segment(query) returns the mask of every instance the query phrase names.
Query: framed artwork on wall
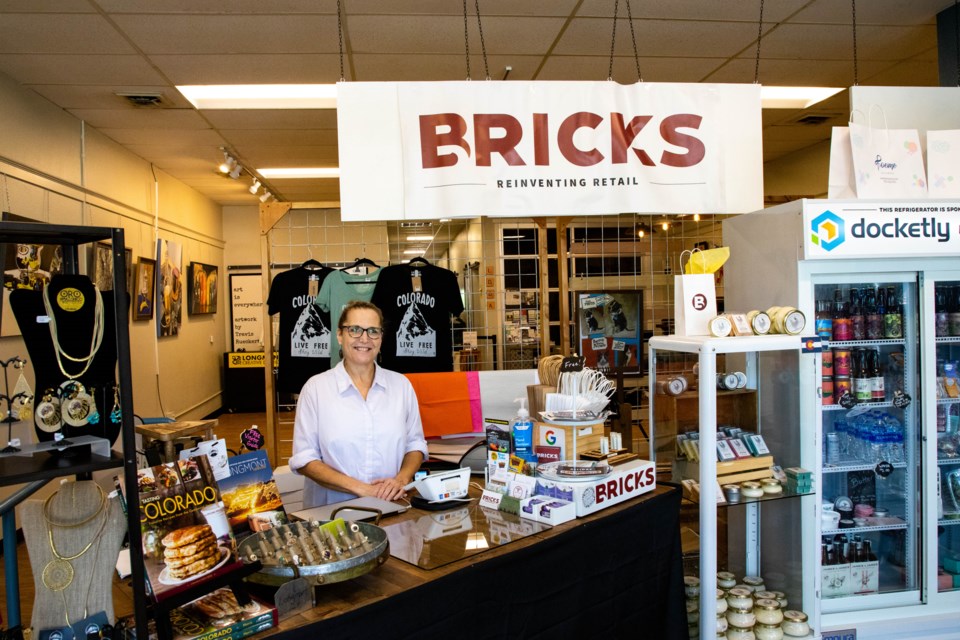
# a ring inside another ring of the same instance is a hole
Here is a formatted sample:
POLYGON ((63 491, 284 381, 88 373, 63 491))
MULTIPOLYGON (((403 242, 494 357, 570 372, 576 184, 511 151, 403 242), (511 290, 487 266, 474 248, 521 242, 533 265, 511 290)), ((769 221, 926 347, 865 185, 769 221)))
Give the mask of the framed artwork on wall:
POLYGON ((195 262, 191 262, 189 266, 188 279, 188 310, 191 315, 200 314, 211 314, 217 312, 218 284, 218 266, 195 262))
POLYGON ((154 310, 155 298, 156 266, 156 261, 149 258, 141 257, 138 261, 135 278, 135 291, 133 309, 133 321, 143 321, 152 319, 154 310))
POLYGON ((157 242, 158 247, 157 286, 157 333, 159 337, 178 335, 182 318, 183 287, 182 266, 182 245, 175 241, 160 238, 157 242))
POLYGON ((642 311, 643 307, 642 292, 637 290, 613 290, 592 292, 575 292, 577 328, 580 355, 585 356, 585 365, 609 375, 620 369, 625 375, 640 376, 643 370, 642 325, 642 311))

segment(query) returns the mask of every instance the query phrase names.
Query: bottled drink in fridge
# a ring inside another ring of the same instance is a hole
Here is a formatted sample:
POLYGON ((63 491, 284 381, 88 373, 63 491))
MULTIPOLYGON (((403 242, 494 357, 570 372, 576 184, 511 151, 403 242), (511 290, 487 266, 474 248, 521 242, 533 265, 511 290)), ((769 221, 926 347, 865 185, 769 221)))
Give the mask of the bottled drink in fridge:
POLYGON ((878 308, 878 303, 877 294, 873 288, 868 288, 864 306, 866 339, 870 340, 874 340, 882 338, 883 326, 883 318, 881 312, 878 308))
POLYGON ((846 305, 842 298, 842 294, 839 288, 834 293, 832 337, 834 341, 848 341, 852 339, 852 331, 851 322, 846 305))
POLYGON ((898 339, 903 337, 902 328, 902 318, 900 298, 893 287, 887 287, 886 310, 884 316, 884 338, 898 339))
POLYGON ((883 402, 885 399, 885 378, 880 366, 880 358, 879 351, 875 349, 870 349, 867 355, 867 368, 870 381, 871 395, 872 402, 883 402))
POLYGON ((867 349, 855 348, 852 352, 852 370, 854 393, 858 402, 872 402, 872 375, 869 369, 867 361, 867 349))
POLYGON ((860 293, 857 288, 851 288, 849 314, 851 325, 851 340, 864 340, 866 337, 865 320, 860 293))
POLYGON ((949 289, 942 285, 936 287, 935 292, 935 336, 941 337, 950 335, 949 318, 947 296, 949 289))
POLYGON ((822 340, 829 341, 833 339, 832 331, 833 323, 832 314, 828 300, 816 300, 816 311, 815 326, 817 334, 822 340))
POLYGON ((960 286, 955 286, 951 288, 948 302, 949 308, 948 319, 949 317, 949 331, 951 336, 960 336, 960 286))

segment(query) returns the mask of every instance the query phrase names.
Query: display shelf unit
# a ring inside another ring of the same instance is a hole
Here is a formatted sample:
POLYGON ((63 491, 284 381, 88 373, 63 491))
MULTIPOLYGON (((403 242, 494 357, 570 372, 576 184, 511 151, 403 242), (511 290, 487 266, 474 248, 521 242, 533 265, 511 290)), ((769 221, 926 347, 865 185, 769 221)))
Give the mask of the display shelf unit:
MULTIPOLYGON (((696 431, 699 427, 699 390, 689 390, 675 396, 667 395, 658 396, 655 406, 655 420, 657 424, 657 432, 655 440, 656 460, 661 463, 674 461, 675 456, 676 436, 684 432, 696 431)), ((720 424, 739 424, 751 429, 756 428, 757 420, 755 391, 750 389, 737 389, 715 391, 717 420, 720 424)), ((715 390, 715 384, 711 384, 710 388, 715 390)))
MULTIPOLYGON (((10 630, 21 626, 14 507, 53 479, 71 475, 86 477, 93 471, 122 468, 126 496, 136 496, 138 491, 130 351, 124 230, 120 228, 53 225, 38 223, 0 222, 0 243, 58 245, 62 247, 64 273, 79 274, 79 252, 81 246, 100 241, 111 241, 113 256, 113 287, 119 393, 122 413, 120 437, 123 453, 112 452, 107 457, 84 452, 67 460, 44 453, 27 458, 17 457, 0 458, 0 485, 23 485, 0 504, 3 521, 3 535, 5 578, 7 598, 7 623, 10 630)), ((138 637, 147 638, 147 607, 138 509, 128 509, 126 514, 130 541, 131 570, 138 637)))
MULTIPOLYGON (((813 377, 821 364, 815 352, 801 356, 804 340, 797 336, 768 335, 760 336, 717 338, 706 336, 656 336, 650 339, 648 357, 650 377, 650 457, 655 460, 657 417, 666 414, 656 405, 670 396, 656 395, 657 356, 663 352, 677 352, 697 355, 699 392, 696 396, 697 417, 701 452, 716 451, 718 420, 718 395, 716 391, 717 357, 725 354, 728 369, 733 357, 742 359, 750 393, 739 394, 755 405, 756 431, 774 440, 794 443, 793 447, 785 446, 782 453, 797 456, 788 461, 788 466, 799 465, 814 469, 818 448, 813 430, 799 430, 799 401, 779 407, 766 406, 762 398, 765 384, 781 385, 785 380, 791 380, 795 395, 799 393, 799 379, 813 377)), ((817 510, 819 490, 816 484, 812 493, 788 494, 725 505, 728 510, 742 508, 744 521, 742 552, 745 575, 761 575, 761 566, 793 567, 782 569, 781 584, 767 586, 788 592, 793 608, 802 608, 808 612, 812 629, 819 631, 818 609, 814 606, 820 569, 816 563, 816 535, 809 528, 809 518, 800 518, 800 509, 817 510), (805 523, 795 546, 790 536, 790 523, 778 522, 776 544, 763 543, 764 505, 770 508, 785 505, 795 511, 794 520, 805 523), (765 562, 761 554, 770 556, 765 562)), ((700 638, 711 640, 715 638, 716 601, 709 587, 715 585, 718 566, 717 481, 700 482, 699 534, 700 538, 699 569, 702 593, 712 594, 700 601, 700 638)), ((716 479, 717 474, 716 456, 702 455, 698 466, 700 478, 716 479)))

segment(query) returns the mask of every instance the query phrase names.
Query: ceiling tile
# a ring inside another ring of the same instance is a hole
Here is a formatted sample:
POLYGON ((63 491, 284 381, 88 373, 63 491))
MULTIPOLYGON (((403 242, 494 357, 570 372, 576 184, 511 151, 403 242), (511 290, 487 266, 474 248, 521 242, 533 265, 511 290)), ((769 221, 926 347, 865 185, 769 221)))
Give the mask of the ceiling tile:
MULTIPOLYGON (((408 0, 404 2, 394 1, 386 3, 382 0, 349 0, 348 11, 350 15, 403 13, 410 14, 455 15, 463 17, 463 5, 449 0, 408 0)), ((485 31, 487 26, 486 18, 492 16, 568 16, 577 5, 577 0, 542 0, 518 2, 517 0, 484 0, 480 5, 481 17, 485 31)), ((476 27, 476 12, 474 4, 468 3, 468 12, 471 28, 476 27)))
POLYGON ((296 83, 332 83, 339 80, 339 55, 334 52, 323 54, 292 53, 288 54, 253 54, 247 53, 180 55, 152 55, 149 60, 175 85, 213 84, 248 84, 269 83, 273 84, 296 83))
POLYGON ((323 53, 336 52, 338 45, 336 16, 324 15, 168 15, 146 14, 115 14, 114 19, 120 28, 147 54, 252 53, 323 53))
POLYGON ((336 129, 337 123, 336 111, 332 109, 314 110, 207 110, 203 112, 205 118, 218 130, 240 129, 259 130, 266 128, 268 123, 270 129, 336 129))
POLYGON ((160 148, 167 147, 181 149, 205 149, 209 146, 223 144, 222 136, 217 132, 212 130, 180 129, 166 127, 151 129, 130 129, 98 128, 98 130, 123 145, 136 146, 152 146, 160 148))
POLYGON ((0 10, 0 14, 17 13, 97 13, 92 5, 74 0, 4 0, 0 10))
POLYGON ((84 121, 95 128, 109 128, 132 129, 138 128, 169 129, 206 129, 210 127, 195 110, 189 109, 134 109, 122 110, 100 109, 75 109, 70 111, 74 116, 84 121))
POLYGON ((51 20, 51 14, 35 14, 3 13, 0 22, 0 53, 43 53, 114 54, 130 54, 136 51, 109 22, 98 14, 58 14, 55 20, 51 20))
MULTIPOLYGON (((760 83, 775 86, 808 86, 847 87, 853 85, 854 71, 852 60, 827 60, 814 63, 808 60, 784 60, 763 58, 760 64, 760 83)), ((752 82, 755 72, 755 61, 745 58, 740 58, 729 62, 704 80, 711 82, 752 82)), ((874 73, 885 67, 887 63, 861 61, 858 65, 861 78, 867 73, 874 73)))
MULTIPOLYGON (((349 24, 350 43, 353 53, 426 53, 465 54, 464 36, 463 16, 387 16, 363 15, 351 17, 349 24)), ((564 20, 560 18, 486 18, 483 25, 487 54, 540 54, 546 51, 563 25, 564 20)), ((481 49, 479 36, 471 39, 471 50, 478 53, 481 49)))
MULTIPOLYGON (((144 13, 148 14, 183 13, 198 15, 205 14, 222 14, 226 12, 224 3, 218 2, 198 2, 198 0, 164 0, 160 2, 153 0, 97 0, 98 5, 107 13, 114 14, 144 13)), ((336 14, 336 0, 271 0, 267 2, 260 0, 229 0, 229 12, 239 14, 293 14, 316 13, 336 14)))
MULTIPOLYGON (((644 22, 642 28, 638 26, 636 31, 638 52, 641 56, 686 57, 693 55, 700 57, 726 57, 735 55, 756 42, 757 28, 755 24, 729 22, 656 20, 644 22)), ((611 35, 611 21, 589 18, 578 18, 573 20, 554 49, 554 53, 565 55, 586 55, 609 54, 611 35)), ((628 30, 618 29, 616 41, 616 52, 621 55, 632 55, 632 41, 628 30)))
MULTIPOLYGON (((736 0, 714 0, 707 2, 696 0, 631 0, 631 10, 635 21, 640 22, 651 18, 655 19, 713 20, 753 22, 756 31, 756 22, 759 18, 759 3, 736 0)), ((803 7, 810 0, 764 0, 764 22, 777 22, 783 20, 803 7)), ((613 18, 613 4, 608 0, 584 0, 578 12, 578 16, 613 18)), ((617 13, 621 18, 627 15, 626 3, 621 3, 617 13)))
POLYGON ((115 94, 119 92, 130 94, 150 95, 159 93, 165 105, 180 108, 190 108, 190 103, 177 91, 166 86, 124 85, 103 86, 99 85, 27 85, 34 91, 60 106, 67 109, 83 108, 92 109, 112 109, 131 106, 126 99, 115 94))
MULTIPOLYGON (((856 19, 858 27, 862 25, 903 25, 934 24, 936 14, 950 6, 946 0, 911 0, 907 3, 903 0, 870 0, 870 2, 860 2, 856 7, 856 19)), ((791 20, 798 23, 843 24, 850 30, 853 22, 852 4, 837 0, 813 0, 791 20)))
POLYGON ((259 130, 229 129, 231 130, 220 130, 219 133, 238 146, 263 146, 267 145, 280 146, 337 146, 337 132, 333 129, 301 129, 297 130, 283 129, 259 130))
MULTIPOLYGON (((721 58, 657 58, 645 57, 640 59, 640 70, 644 81, 655 82, 700 82, 725 61, 721 58)), ((548 58, 537 80, 606 80, 609 70, 609 56, 567 56, 553 55, 548 58)), ((637 80, 636 63, 632 56, 615 56, 612 76, 614 80, 623 83, 631 83, 637 80)))
POLYGON ((162 77, 143 59, 136 55, 45 55, 23 54, 0 54, 0 70, 23 84, 100 84, 104 85, 129 84, 147 85, 152 84, 164 84, 162 77))
MULTIPOLYGON (((814 60, 853 60, 852 33, 849 26, 835 25, 785 24, 765 35, 761 43, 761 57, 814 60)), ((933 26, 913 27, 876 26, 858 28, 857 38, 858 60, 894 60, 915 55, 924 51, 936 44, 936 32, 933 26)))
MULTIPOLYGON (((357 81, 439 81, 462 80, 467 77, 466 61, 463 52, 459 54, 408 54, 402 55, 380 54, 355 54, 353 58, 357 81)), ((492 79, 498 80, 503 79, 506 65, 513 67, 508 76, 509 80, 531 80, 542 57, 517 55, 511 56, 488 56, 487 65, 492 79)), ((476 81, 485 78, 482 55, 471 55, 471 75, 476 81)))

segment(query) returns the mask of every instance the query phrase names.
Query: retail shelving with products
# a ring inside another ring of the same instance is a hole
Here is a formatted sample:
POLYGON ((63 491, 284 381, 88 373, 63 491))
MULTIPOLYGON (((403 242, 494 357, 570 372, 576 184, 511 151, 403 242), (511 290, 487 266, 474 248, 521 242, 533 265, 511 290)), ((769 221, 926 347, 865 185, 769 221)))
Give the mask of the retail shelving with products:
MULTIPOLYGON (((63 256, 63 273, 78 274, 80 246, 109 239, 113 248, 113 287, 118 381, 121 413, 120 435, 122 454, 111 450, 99 456, 97 446, 70 457, 63 457, 44 452, 27 457, 20 454, 0 459, 0 484, 7 486, 21 484, 19 488, 0 505, 4 529, 4 561, 7 598, 7 624, 11 630, 21 625, 18 596, 19 592, 14 507, 55 478, 72 475, 87 477, 94 471, 122 468, 126 495, 137 495, 137 470, 132 398, 126 269, 124 250, 124 230, 120 228, 89 227, 12 222, 0 222, 0 243, 31 245, 60 246, 63 256)), ((141 546, 138 535, 130 535, 130 553, 135 607, 139 630, 146 637, 146 599, 141 546)), ((128 531, 139 531, 139 514, 135 508, 127 513, 128 531)))
MULTIPOLYGON (((803 342, 799 336, 778 335, 728 338, 657 336, 649 340, 651 447, 653 457, 660 419, 668 412, 657 403, 673 406, 673 397, 657 393, 657 359, 661 354, 684 353, 697 356, 699 392, 683 399, 696 402, 700 459, 696 465, 699 482, 699 577, 700 583, 699 638, 715 639, 717 603, 714 596, 718 569, 731 571, 739 577, 761 576, 767 589, 784 592, 791 609, 808 611, 811 628, 819 629, 815 611, 817 578, 803 568, 815 566, 816 541, 808 526, 803 525, 802 511, 816 508, 817 485, 797 493, 778 486, 782 493, 718 504, 719 487, 717 454, 718 428, 731 426, 719 422, 718 405, 724 395, 752 405, 751 409, 740 406, 740 415, 753 416, 753 424, 735 425, 762 436, 777 466, 814 468, 817 447, 813 430, 801 428, 799 391, 803 377, 814 378, 819 361, 815 352, 802 353, 803 342), (718 366, 744 374, 745 390, 738 394, 716 393, 718 366), (718 531, 718 509, 723 510, 724 531, 718 531), (725 558, 725 566, 718 567, 721 558, 725 558)), ((761 472, 773 476, 774 472, 767 463, 761 472)))

